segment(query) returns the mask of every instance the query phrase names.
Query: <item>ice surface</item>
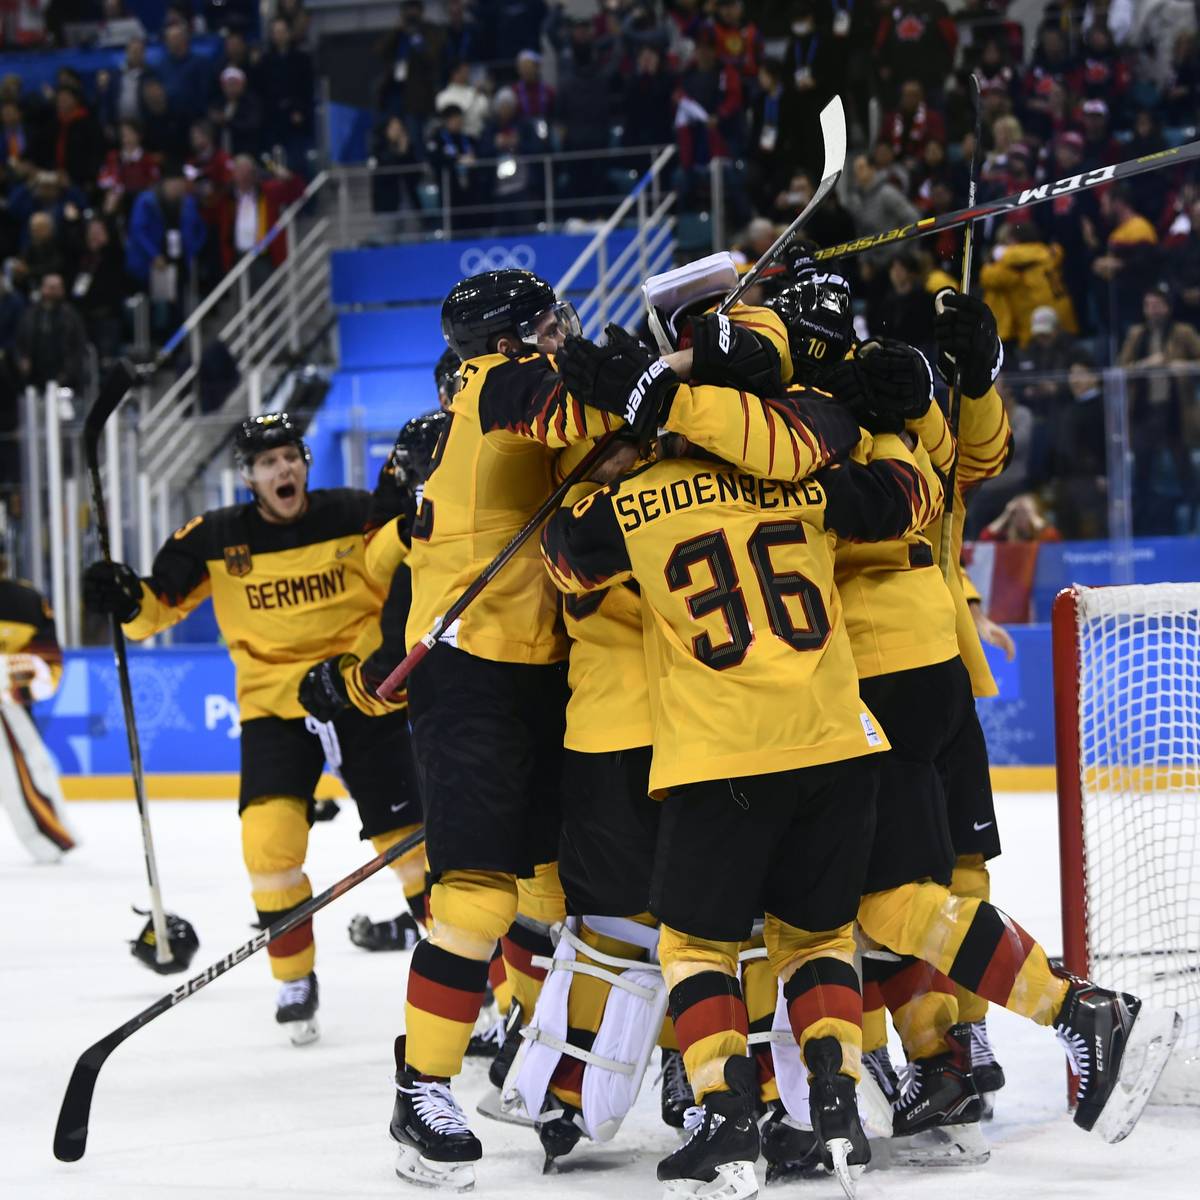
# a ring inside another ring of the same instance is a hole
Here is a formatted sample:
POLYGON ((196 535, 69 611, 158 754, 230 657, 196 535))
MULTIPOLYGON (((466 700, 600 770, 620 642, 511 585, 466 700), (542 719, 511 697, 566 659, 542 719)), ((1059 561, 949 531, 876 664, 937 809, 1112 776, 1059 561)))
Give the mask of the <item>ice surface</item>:
MULTIPOLYGON (((391 916, 402 906, 398 884, 387 871, 316 917, 323 1038, 310 1047, 292 1048, 272 1020, 274 989, 263 952, 135 1035, 112 1055, 97 1084, 87 1156, 71 1166, 52 1159, 51 1138, 63 1087, 78 1053, 168 989, 129 956, 125 943, 143 923, 127 906, 145 899, 137 821, 130 803, 73 804, 71 810, 85 844, 58 867, 33 867, 5 823, 0 826, 0 1111, 0 1196, 8 1200, 253 1200, 322 1200, 333 1197, 427 1197, 395 1180, 386 1128, 391 1106, 391 1040, 402 1024, 406 955, 365 953, 349 944, 344 929, 354 911, 391 916)), ((866 1174, 859 1196, 919 1200, 948 1196, 984 1200, 1045 1197, 1167 1200, 1200 1195, 1200 1110, 1150 1109, 1129 1141, 1110 1147, 1074 1128, 1065 1110, 1062 1056, 1051 1033, 993 1009, 992 1036, 1009 1081, 985 1135, 994 1152, 986 1167, 932 1172, 903 1169, 866 1174)), ((195 923, 201 939, 196 971, 250 936, 253 916, 240 857, 238 822, 232 802, 174 802, 155 804, 153 817, 168 905, 195 923)), ((475 1194, 502 1200, 548 1197, 657 1197, 653 1164, 675 1144, 657 1118, 657 1089, 649 1077, 636 1110, 615 1142, 576 1150, 571 1171, 543 1179, 540 1152, 531 1131, 475 1119, 486 1149, 475 1194)), ((993 865, 996 899, 1056 952, 1060 943, 1054 806, 1050 796, 1001 796, 998 807, 1006 854, 993 865)), ((318 890, 369 857, 350 809, 312 833, 308 870, 318 890)), ((833 1179, 764 1189, 764 1195, 835 1200, 841 1193, 833 1179)), ((484 1067, 474 1062, 456 1088, 470 1111, 484 1087, 484 1067)))

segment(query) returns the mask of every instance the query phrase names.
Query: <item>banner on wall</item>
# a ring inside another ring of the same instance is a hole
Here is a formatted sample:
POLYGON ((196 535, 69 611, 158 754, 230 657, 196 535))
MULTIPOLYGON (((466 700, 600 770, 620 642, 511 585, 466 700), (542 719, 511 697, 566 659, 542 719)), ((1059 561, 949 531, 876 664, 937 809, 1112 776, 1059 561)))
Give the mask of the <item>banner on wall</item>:
MULTIPOLYGON (((151 774, 235 773, 239 770, 240 726, 232 664, 222 646, 130 649, 130 667, 138 725, 146 771, 151 774)), ((33 707, 33 717, 63 775, 127 774, 129 762, 116 670, 110 649, 97 648, 67 652, 62 683, 54 697, 33 707)), ((1053 762, 1049 626, 1031 626, 1012 629, 1018 645, 1017 661, 1007 665, 997 653, 989 656, 1002 694, 978 704, 994 765, 1039 765, 1053 762)))

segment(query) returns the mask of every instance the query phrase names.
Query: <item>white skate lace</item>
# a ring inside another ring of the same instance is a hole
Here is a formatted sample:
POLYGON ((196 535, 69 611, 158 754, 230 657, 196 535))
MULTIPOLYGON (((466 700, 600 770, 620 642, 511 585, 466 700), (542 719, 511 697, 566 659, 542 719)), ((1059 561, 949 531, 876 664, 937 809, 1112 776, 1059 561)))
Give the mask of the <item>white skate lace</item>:
POLYGON ((690 1099, 692 1095, 683 1060, 681 1055, 670 1054, 665 1056, 662 1072, 665 1088, 669 1098, 674 1101, 685 1099, 690 1099))
POLYGON ((304 1004, 308 1000, 311 986, 309 978, 305 977, 299 980, 284 982, 281 987, 278 997, 278 1007, 282 1008, 287 1006, 304 1004))
POLYGON ((499 1015, 482 1034, 476 1035, 485 1043, 493 1043, 501 1047, 505 1041, 506 1027, 506 1018, 499 1015))
POLYGON ((892 1065, 887 1047, 883 1047, 877 1050, 869 1052, 863 1056, 873 1077, 887 1099, 892 1099, 895 1094, 892 1078, 895 1073, 892 1065))
POLYGON ((1057 1037, 1063 1047, 1073 1069, 1079 1080, 1079 1093, 1087 1093, 1090 1074, 1090 1055, 1087 1039, 1081 1034, 1060 1029, 1056 1031, 1057 1037))
POLYGON ((919 1096, 921 1077, 921 1067, 919 1062, 907 1063, 900 1068, 898 1075, 900 1090, 899 1098, 896 1102, 897 1108, 902 1108, 912 1103, 919 1096))
POLYGON ((397 1090, 413 1098, 413 1106, 418 1117, 435 1133, 448 1135, 471 1132, 465 1121, 465 1117, 447 1084, 432 1082, 417 1082, 410 1088, 397 1085, 397 1090))
POLYGON ((685 1112, 683 1129, 689 1134, 688 1143, 699 1135, 704 1126, 706 1115, 711 1117, 709 1129, 710 1133, 715 1131, 723 1123, 725 1118, 719 1113, 707 1114, 703 1105, 697 1105, 688 1108, 685 1112))
POLYGON ((982 1020, 970 1024, 970 1061, 972 1068, 976 1067, 995 1064, 996 1060, 990 1044, 986 1021, 982 1020))

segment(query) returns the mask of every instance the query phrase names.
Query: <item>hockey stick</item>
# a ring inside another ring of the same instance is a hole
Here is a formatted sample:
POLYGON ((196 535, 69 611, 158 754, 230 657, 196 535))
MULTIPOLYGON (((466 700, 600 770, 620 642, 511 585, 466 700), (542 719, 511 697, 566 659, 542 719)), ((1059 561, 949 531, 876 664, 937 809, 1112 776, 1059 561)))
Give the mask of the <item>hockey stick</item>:
POLYGON ((821 110, 820 121, 824 146, 824 164, 820 183, 807 205, 747 273, 740 278, 737 285, 726 297, 719 309, 724 314, 737 301, 788 248, 798 237, 810 217, 838 182, 844 168, 846 149, 846 127, 844 111, 840 97, 836 96, 821 110))
MULTIPOLYGON (((955 564, 952 560, 953 522, 958 455, 956 451, 948 471, 945 492, 945 500, 939 545, 939 564, 944 578, 948 584, 955 564)), ((979 164, 979 148, 982 137, 982 109, 979 82, 976 74, 970 73, 970 89, 974 110, 974 139, 969 167, 968 188, 968 208, 975 207, 979 164)), ((948 422, 952 446, 957 446, 961 407, 961 366, 956 362, 949 401, 948 422)), ((964 230, 960 285, 960 291, 964 296, 970 292, 974 241, 974 223, 968 222, 964 230)))
POLYGON ((424 841, 424 830, 418 830, 350 873, 321 893, 298 906, 288 914, 196 975, 161 997, 134 1017, 85 1050, 76 1063, 65 1092, 55 1132, 53 1150, 56 1158, 65 1162, 79 1161, 86 1152, 89 1120, 93 1095, 99 1072, 112 1052, 135 1032, 283 935, 300 925, 318 911, 424 841))
POLYGON ((1144 173, 1200 159, 1200 141, 1193 141, 1177 147, 1039 185, 1002 198, 922 220, 881 233, 868 235, 812 252, 814 261, 853 256, 877 247, 921 238, 1052 200, 1060 197, 1107 184, 1117 183, 1144 173))
MULTIPOLYGON (((540 507, 525 525, 412 648, 375 692, 382 700, 390 700, 415 668, 436 644, 443 632, 453 624, 518 550, 561 505, 563 499, 572 487, 586 478, 595 465, 605 458, 617 435, 613 432, 603 437, 540 507)), ((721 302, 716 312, 726 314, 744 293, 797 237, 809 217, 837 182, 844 166, 846 139, 844 111, 840 98, 836 97, 821 111, 821 124, 825 147, 825 164, 821 183, 813 197, 797 217, 721 302)))
MULTIPOLYGON (((120 620, 113 614, 110 619, 111 633, 124 717, 135 797, 141 828, 145 865, 149 887, 151 916, 155 939, 155 964, 160 973, 170 973, 175 963, 171 950, 149 817, 139 736, 137 731, 126 644, 120 620)), ((108 520, 99 464, 99 442, 106 423, 125 398, 135 381, 134 371, 122 360, 112 368, 85 419, 83 434, 84 449, 101 553, 105 561, 112 562, 108 520)))

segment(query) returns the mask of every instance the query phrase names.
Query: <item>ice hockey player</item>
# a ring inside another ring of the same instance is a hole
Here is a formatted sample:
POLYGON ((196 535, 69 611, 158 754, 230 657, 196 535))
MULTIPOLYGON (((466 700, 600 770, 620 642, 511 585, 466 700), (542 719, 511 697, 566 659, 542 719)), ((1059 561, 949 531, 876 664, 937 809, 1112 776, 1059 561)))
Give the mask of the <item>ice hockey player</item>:
POLYGON ((34 701, 48 699, 57 689, 62 673, 62 658, 50 603, 31 585, 8 577, 6 510, 0 505, 0 799, 20 840, 37 863, 57 862, 79 843, 67 820, 57 770, 27 709, 34 701))
MULTIPOLYGON (((1117 1141, 1133 1128, 1178 1035, 1178 1014, 1141 1012, 1140 1000, 1052 970, 1044 950, 1008 916, 978 898, 953 896, 942 882, 953 866, 943 787, 959 786, 964 763, 977 766, 969 681, 951 634, 954 610, 938 598, 931 549, 905 535, 903 545, 853 551, 842 550, 838 585, 848 623, 859 635, 858 661, 870 672, 862 682, 863 700, 878 703, 885 734, 890 719, 900 748, 879 759, 888 805, 882 809, 858 923, 880 946, 920 957, 961 986, 1044 1025, 1053 1025, 1081 1076, 1077 1124, 1117 1141), (907 657, 924 656, 927 642, 951 653, 909 670, 899 666, 907 657), (1125 1079, 1119 1073, 1129 1037, 1138 1043, 1125 1079), (927 729, 923 722, 933 702, 945 705, 927 729), (935 617, 933 639, 924 618, 927 611, 935 617), (885 657, 894 669, 878 671, 885 657), (911 719, 919 711, 922 728, 911 719)), ((936 447, 950 438, 933 398, 932 376, 921 354, 903 345, 887 342, 860 347, 853 360, 815 376, 871 427, 943 424, 940 432, 921 431, 936 447)), ((894 1106, 900 1130, 910 1133, 924 1129, 924 1115, 948 1103, 969 1104, 972 1088, 965 1035, 950 1031, 950 1051, 918 1059, 912 1088, 894 1106)), ((796 347, 813 336, 812 322, 848 308, 848 294, 819 276, 797 289, 788 316, 795 364, 804 376, 804 352, 796 347)))
MULTIPOLYGON (((404 425, 381 472, 373 495, 370 523, 375 529, 367 545, 366 571, 386 596, 377 620, 367 624, 352 651, 330 657, 312 667, 300 682, 299 701, 316 720, 329 724, 351 706, 368 717, 406 711, 407 697, 405 690, 386 702, 376 692, 396 662, 404 657, 404 637, 411 599, 411 575, 406 562, 418 491, 428 474, 438 440, 448 424, 448 415, 440 409, 412 419, 404 425)), ((422 846, 392 862, 409 906, 392 919, 374 922, 364 913, 351 918, 348 935, 355 944, 370 951, 412 950, 422 935, 420 926, 427 923, 425 854, 422 846)), ((407 832, 398 829, 384 838, 373 839, 373 845, 381 853, 407 832)), ((440 396, 445 382, 434 369, 440 396)), ((406 775, 415 787, 415 774, 406 775)))
MULTIPOLYGON (((839 1175, 870 1157, 853 1100, 861 1049, 861 1000, 854 965, 853 923, 874 819, 874 755, 887 748, 859 697, 851 653, 834 592, 830 529, 855 537, 893 537, 929 520, 941 498, 937 476, 923 477, 898 437, 875 439, 873 462, 841 462, 795 484, 756 478, 704 455, 661 460, 602 489, 551 520, 541 540, 547 565, 562 591, 584 594, 634 578, 651 617, 647 650, 656 718, 650 788, 664 798, 651 891, 651 910, 661 921, 659 955, 670 992, 670 1009, 698 1105, 688 1116, 689 1141, 659 1165, 659 1178, 683 1195, 720 1181, 729 1196, 755 1195, 753 1163, 759 1153, 756 1070, 746 1051, 747 1016, 737 980, 737 945, 749 936, 760 896, 766 899, 765 940, 775 973, 782 979, 793 1030, 811 1074, 812 1119, 839 1175), (807 704, 780 708, 776 698, 789 690, 809 697, 807 704)), ((608 352, 593 373, 601 390, 630 399, 651 365, 628 344, 608 352)), ((707 389, 681 386, 669 370, 658 370, 639 402, 647 428, 671 423, 675 402, 707 389)), ((858 423, 830 405, 829 426, 848 425, 859 445, 858 423)), ((563 354, 564 375, 574 388, 571 342, 563 354)), ((787 440, 777 450, 790 466, 795 458, 787 440)))
MULTIPOLYGON (((384 593, 368 575, 365 560, 370 494, 348 489, 308 491, 309 452, 295 423, 283 412, 246 419, 234 432, 234 458, 253 499, 249 502, 195 516, 160 548, 149 576, 141 578, 125 563, 91 563, 84 576, 84 601, 92 611, 118 616, 129 638, 141 639, 177 623, 211 594, 218 623, 234 660, 242 725, 240 807, 243 854, 260 923, 272 924, 313 894, 304 870, 313 793, 326 758, 322 741, 308 730, 296 690, 309 666, 331 652, 351 652, 364 628, 377 617, 384 593)), ((391 842, 420 823, 415 787, 405 781, 410 770, 407 731, 403 712, 372 718, 349 709, 333 721, 343 779, 359 807, 363 837, 391 842)), ((307 921, 268 947, 272 972, 281 985, 275 1015, 296 1045, 316 1039, 318 996, 312 924, 307 921)))

